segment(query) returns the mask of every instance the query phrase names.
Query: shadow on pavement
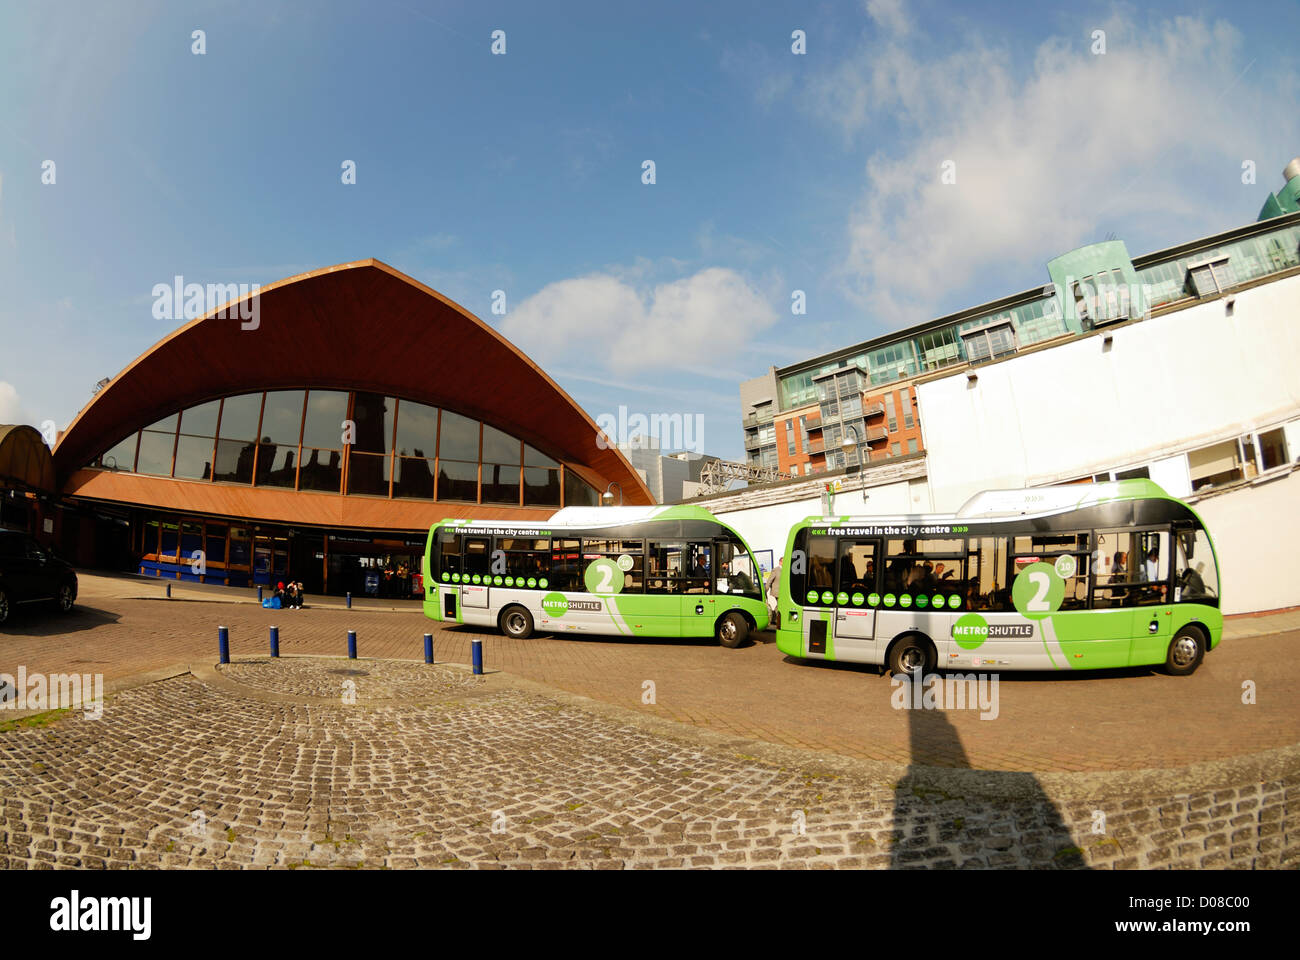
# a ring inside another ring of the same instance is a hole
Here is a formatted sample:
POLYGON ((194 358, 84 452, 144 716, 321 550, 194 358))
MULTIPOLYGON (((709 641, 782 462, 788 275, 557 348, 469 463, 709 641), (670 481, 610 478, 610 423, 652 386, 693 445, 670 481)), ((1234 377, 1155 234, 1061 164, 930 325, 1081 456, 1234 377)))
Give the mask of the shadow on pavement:
POLYGON ((50 603, 34 603, 16 606, 11 609, 9 619, 0 629, 0 636, 27 637, 60 636, 92 629, 106 624, 119 622, 122 618, 118 613, 93 607, 78 605, 68 614, 62 614, 50 603))
MULTIPOLYGON (((1047 796, 1033 774, 1014 772, 974 772, 957 732, 943 710, 908 705, 910 764, 896 787, 890 869, 973 867, 1086 869, 1086 863, 1054 802, 1047 796), (974 778, 982 777, 978 794, 974 778)), ((904 680, 908 704, 915 704, 913 688, 904 680)))

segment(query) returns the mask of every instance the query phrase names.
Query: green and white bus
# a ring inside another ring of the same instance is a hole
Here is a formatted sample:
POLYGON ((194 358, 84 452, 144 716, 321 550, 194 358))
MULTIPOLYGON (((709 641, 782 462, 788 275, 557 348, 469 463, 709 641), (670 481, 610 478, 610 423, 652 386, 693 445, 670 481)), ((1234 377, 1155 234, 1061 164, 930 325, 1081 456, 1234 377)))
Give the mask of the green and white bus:
POLYGON ((536 629, 555 633, 567 631, 655 638, 715 636, 724 647, 737 647, 754 631, 767 628, 768 616, 759 569, 745 540, 701 506, 575 507, 562 509, 546 521, 533 524, 486 521, 444 520, 430 528, 424 562, 425 616, 438 621, 496 627, 514 639, 528 638, 536 629))
POLYGON ((1212 539, 1194 510, 1147 479, 984 493, 972 497, 957 514, 884 517, 811 517, 790 531, 780 577, 778 649, 797 658, 885 665, 896 674, 946 669, 1067 670, 1163 665, 1169 674, 1189 675, 1221 640, 1220 580, 1212 539))

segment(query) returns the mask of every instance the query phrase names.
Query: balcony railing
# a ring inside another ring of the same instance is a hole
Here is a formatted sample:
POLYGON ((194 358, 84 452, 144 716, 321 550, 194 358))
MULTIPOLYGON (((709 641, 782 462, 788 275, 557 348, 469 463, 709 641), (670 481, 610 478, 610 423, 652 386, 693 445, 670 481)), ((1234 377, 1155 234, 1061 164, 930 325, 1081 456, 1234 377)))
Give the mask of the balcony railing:
POLYGON ((863 416, 868 419, 878 416, 883 416, 886 411, 882 402, 868 403, 863 405, 863 416))

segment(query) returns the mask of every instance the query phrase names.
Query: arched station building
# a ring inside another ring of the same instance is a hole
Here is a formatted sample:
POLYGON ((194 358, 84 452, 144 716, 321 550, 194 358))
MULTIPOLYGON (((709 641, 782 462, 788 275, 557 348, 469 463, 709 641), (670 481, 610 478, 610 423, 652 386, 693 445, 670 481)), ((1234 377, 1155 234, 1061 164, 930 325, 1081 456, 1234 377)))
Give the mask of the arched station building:
POLYGON ((428 526, 443 517, 543 520, 563 506, 599 504, 602 492, 616 482, 624 504, 652 504, 652 495, 619 450, 599 444, 596 423, 542 370, 489 326, 440 294, 374 259, 320 269, 261 288, 244 306, 245 321, 229 305, 188 323, 151 348, 99 391, 62 435, 52 454, 63 508, 57 542, 75 563, 104 563, 105 542, 120 566, 161 577, 239 585, 301 579, 309 593, 362 593, 387 566, 417 573, 428 526), (202 550, 206 574, 195 573, 194 552, 202 550))

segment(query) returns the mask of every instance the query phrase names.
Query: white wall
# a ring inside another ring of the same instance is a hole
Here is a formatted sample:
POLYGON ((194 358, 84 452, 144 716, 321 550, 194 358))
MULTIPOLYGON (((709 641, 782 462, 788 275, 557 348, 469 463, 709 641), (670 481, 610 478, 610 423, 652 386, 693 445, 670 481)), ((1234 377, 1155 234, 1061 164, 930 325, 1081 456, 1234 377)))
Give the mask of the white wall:
POLYGON ((1214 541, 1220 564, 1222 607, 1225 614, 1274 609, 1300 605, 1300 568, 1297 564, 1297 544, 1300 540, 1300 471, 1292 471, 1276 479, 1241 487, 1194 502, 1193 507, 1203 519, 1214 541))
MULTIPOLYGON (((1103 333, 974 369, 978 380, 969 383, 965 371, 917 386, 918 403, 928 455, 928 477, 935 510, 952 511, 978 490, 1041 485, 1139 464, 1148 464, 1151 478, 1175 497, 1191 495, 1186 451, 1255 431, 1300 415, 1300 277, 1289 278, 1237 293, 1233 317, 1226 316, 1225 302, 1217 300, 1111 331, 1112 346, 1105 350, 1103 333)), ((1230 613, 1300 605, 1300 577, 1292 544, 1300 542, 1300 471, 1193 502, 1214 536, 1223 572, 1224 611, 1230 613)), ((1300 457, 1300 423, 1285 425, 1290 458, 1300 457)))
POLYGON ((1180 454, 1152 462, 1149 466, 1149 478, 1173 497, 1187 497, 1192 492, 1189 466, 1186 454, 1180 454))
POLYGON ((1291 277, 1238 293, 1232 318, 1225 316, 1225 303, 1217 300, 1114 330, 1111 349, 1103 349, 1103 335, 1091 336, 975 369, 978 379, 969 383, 965 371, 917 386, 918 404, 928 455, 929 482, 937 510, 954 510, 971 494, 987 488, 1031 486, 1163 458, 1300 414, 1300 326, 1294 321, 1300 302, 1300 277, 1291 277))

